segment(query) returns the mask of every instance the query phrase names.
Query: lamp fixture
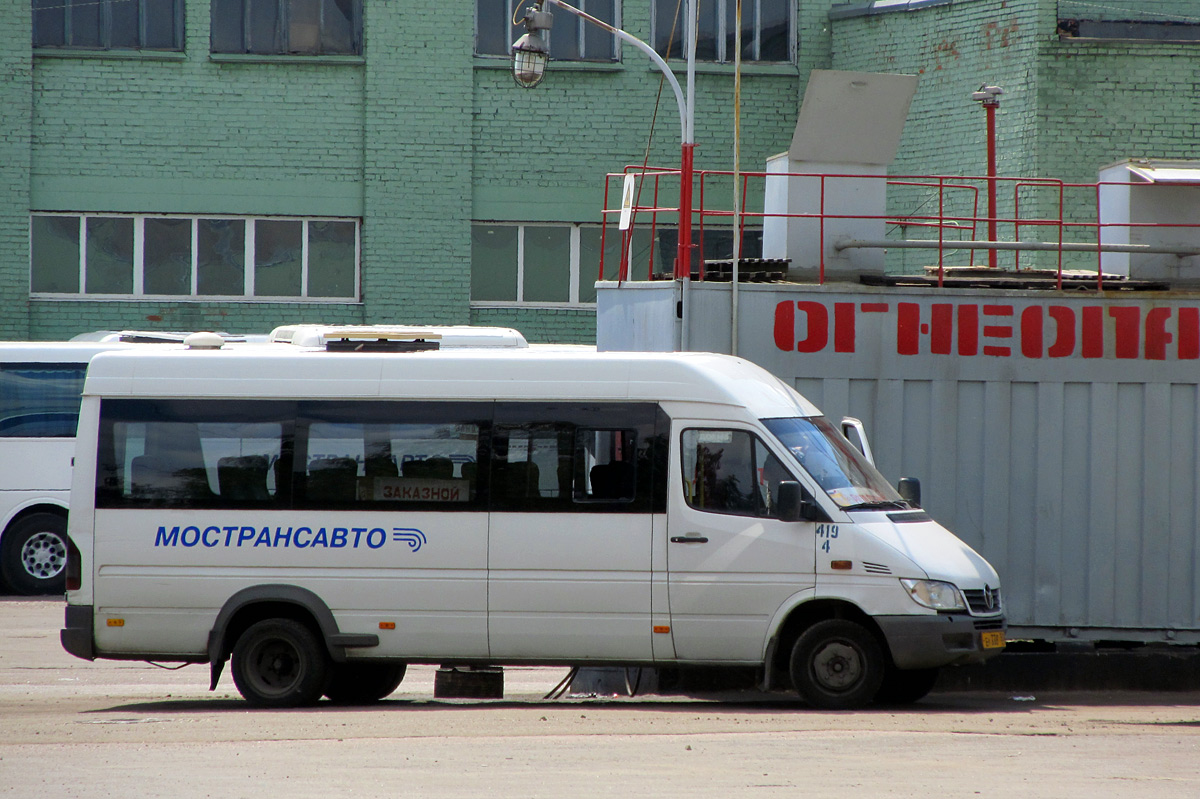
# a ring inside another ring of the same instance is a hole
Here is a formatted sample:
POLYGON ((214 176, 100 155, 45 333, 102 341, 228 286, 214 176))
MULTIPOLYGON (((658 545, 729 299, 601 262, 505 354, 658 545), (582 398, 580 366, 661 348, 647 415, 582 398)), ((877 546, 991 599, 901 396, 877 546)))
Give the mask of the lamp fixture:
POLYGON ((541 2, 526 8, 523 20, 526 31, 511 47, 512 59, 512 72, 515 82, 524 88, 532 88, 538 85, 544 77, 546 66, 549 59, 549 44, 542 31, 549 31, 553 20, 553 14, 541 10, 541 2))

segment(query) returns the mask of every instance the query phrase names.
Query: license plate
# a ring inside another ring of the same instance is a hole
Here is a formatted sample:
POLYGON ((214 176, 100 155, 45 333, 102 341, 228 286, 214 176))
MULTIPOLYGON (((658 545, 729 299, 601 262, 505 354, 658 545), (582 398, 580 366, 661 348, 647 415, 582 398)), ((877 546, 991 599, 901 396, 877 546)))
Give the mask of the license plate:
POLYGON ((992 631, 990 632, 983 632, 981 635, 983 649, 988 649, 1003 648, 1006 644, 1004 631, 992 631))

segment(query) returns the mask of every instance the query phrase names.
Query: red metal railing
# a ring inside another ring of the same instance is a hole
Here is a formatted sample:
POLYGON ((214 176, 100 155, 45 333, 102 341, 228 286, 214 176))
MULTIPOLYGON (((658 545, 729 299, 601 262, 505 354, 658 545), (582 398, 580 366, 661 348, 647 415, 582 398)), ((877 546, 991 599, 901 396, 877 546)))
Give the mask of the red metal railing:
MULTIPOLYGON (((881 222, 894 233, 883 240, 833 241, 835 248, 937 249, 937 285, 944 284, 947 252, 967 250, 973 267, 975 250, 1012 251, 1013 272, 1029 272, 1021 263, 1021 252, 1033 250, 1053 253, 1057 288, 1062 288, 1066 270, 1065 259, 1095 254, 1094 279, 1096 290, 1104 290, 1104 256, 1106 252, 1190 255, 1190 244, 1163 246, 1105 243, 1106 233, 1125 227, 1123 238, 1130 241, 1138 228, 1195 228, 1195 241, 1200 242, 1200 223, 1108 222, 1101 219, 1101 200, 1104 186, 1130 186, 1126 183, 1072 183, 1050 178, 964 176, 880 176, 876 175, 740 172, 740 218, 720 202, 732 198, 732 172, 708 170, 695 172, 696 198, 692 221, 695 252, 703 254, 706 225, 733 229, 743 245, 747 226, 760 226, 770 219, 810 219, 816 221, 819 257, 817 280, 823 283, 826 277, 827 233, 831 221, 881 222), (885 181, 891 213, 867 214, 833 213, 827 183, 833 181, 885 181), (818 181, 818 190, 807 197, 810 204, 815 196, 818 210, 804 214, 745 210, 747 199, 765 197, 767 180, 818 181), (1010 208, 994 217, 979 213, 980 195, 991 183, 1011 188, 1010 208), (1014 231, 1011 241, 976 241, 978 231, 1003 228, 1014 231), (1022 230, 1051 232, 1040 241, 1022 241, 1022 230), (895 238, 894 231, 907 235, 911 229, 930 234, 928 239, 895 238), (911 213, 896 213, 894 205, 916 206, 911 213), (936 213, 922 211, 936 200, 936 213), (762 187, 759 193, 752 192, 755 184, 762 187), (954 238, 967 233, 971 239, 954 238), (1075 233, 1081 241, 1068 240, 1075 233)), ((627 230, 623 231, 618 280, 629 280, 633 265, 629 256, 633 232, 648 227, 651 242, 657 242, 662 228, 678 228, 678 206, 659 206, 660 191, 677 197, 676 187, 662 187, 679 179, 679 169, 631 167, 606 177, 599 279, 605 279, 604 244, 612 218, 622 210, 609 207, 611 181, 635 174, 639 186, 627 230), (652 188, 652 203, 644 206, 640 200, 648 183, 652 188)), ((672 263, 655 275, 655 246, 651 246, 644 279, 673 275, 672 263)), ((705 261, 702 255, 690 265, 693 278, 705 279, 705 261)), ((1092 276, 1092 268, 1078 270, 1092 276)))

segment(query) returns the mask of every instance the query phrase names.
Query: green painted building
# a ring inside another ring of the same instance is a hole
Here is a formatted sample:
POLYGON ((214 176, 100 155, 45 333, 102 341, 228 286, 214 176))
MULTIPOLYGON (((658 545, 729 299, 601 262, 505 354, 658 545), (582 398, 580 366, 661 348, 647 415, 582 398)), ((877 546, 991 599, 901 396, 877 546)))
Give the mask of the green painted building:
MULTIPOLYGON (((0 338, 52 339, 98 329, 214 329, 255 333, 292 322, 497 324, 519 328, 531 341, 594 341, 594 295, 606 174, 633 164, 678 165, 680 128, 672 94, 644 54, 559 10, 551 36, 553 60, 543 85, 523 91, 511 79, 506 46, 522 32, 510 24, 514 0, 485 0, 434 7, 405 0, 33 0, 29 14, 18 0, 0 26, 0 338)), ((742 169, 756 170, 789 143, 808 72, 820 68, 917 73, 921 79, 893 173, 982 173, 983 125, 969 94, 983 82, 1004 86, 999 139, 1001 172, 1095 181, 1098 166, 1127 157, 1197 158, 1199 11, 1193 2, 992 0, 832 3, 827 0, 744 0, 740 138, 742 169)), ((728 170, 733 154, 733 0, 701 0, 701 38, 696 83, 696 166, 728 170)), ((655 45, 682 74, 675 0, 581 0, 580 7, 655 45)), ((709 230, 705 256, 721 257, 722 236, 709 230)), ((661 229, 656 251, 669 254, 673 230, 661 229)), ((705 205, 733 188, 713 180, 705 205)), ((675 205, 672 183, 658 203, 675 205)))

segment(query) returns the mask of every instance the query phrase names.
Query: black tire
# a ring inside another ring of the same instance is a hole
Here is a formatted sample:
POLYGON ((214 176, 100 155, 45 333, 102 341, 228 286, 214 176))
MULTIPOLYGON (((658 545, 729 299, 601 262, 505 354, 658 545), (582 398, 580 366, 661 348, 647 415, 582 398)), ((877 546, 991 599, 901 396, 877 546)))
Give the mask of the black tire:
POLYGON ((801 634, 793 647, 790 663, 790 672, 793 684, 800 696, 811 706, 821 709, 852 709, 864 707, 874 699, 884 677, 885 661, 882 648, 872 633, 855 621, 832 619, 815 623, 801 634))
POLYGON ((893 705, 903 705, 915 703, 926 696, 932 690, 941 672, 938 668, 904 670, 893 668, 888 669, 875 699, 876 704, 893 705))
POLYGON ((406 664, 376 663, 342 663, 333 665, 333 676, 324 693, 327 698, 339 704, 367 704, 381 700, 395 691, 402 681, 406 672, 406 664))
POLYGON ((62 593, 65 589, 65 571, 67 555, 66 518, 46 511, 28 515, 16 521, 4 532, 0 556, 0 582, 15 594, 26 595, 62 593))
POLYGON ((307 706, 316 703, 325 691, 331 676, 330 660, 322 641, 310 628, 292 619, 272 618, 252 624, 236 641, 232 651, 231 670, 237 688, 246 701, 255 706, 267 708, 286 708, 307 706))

